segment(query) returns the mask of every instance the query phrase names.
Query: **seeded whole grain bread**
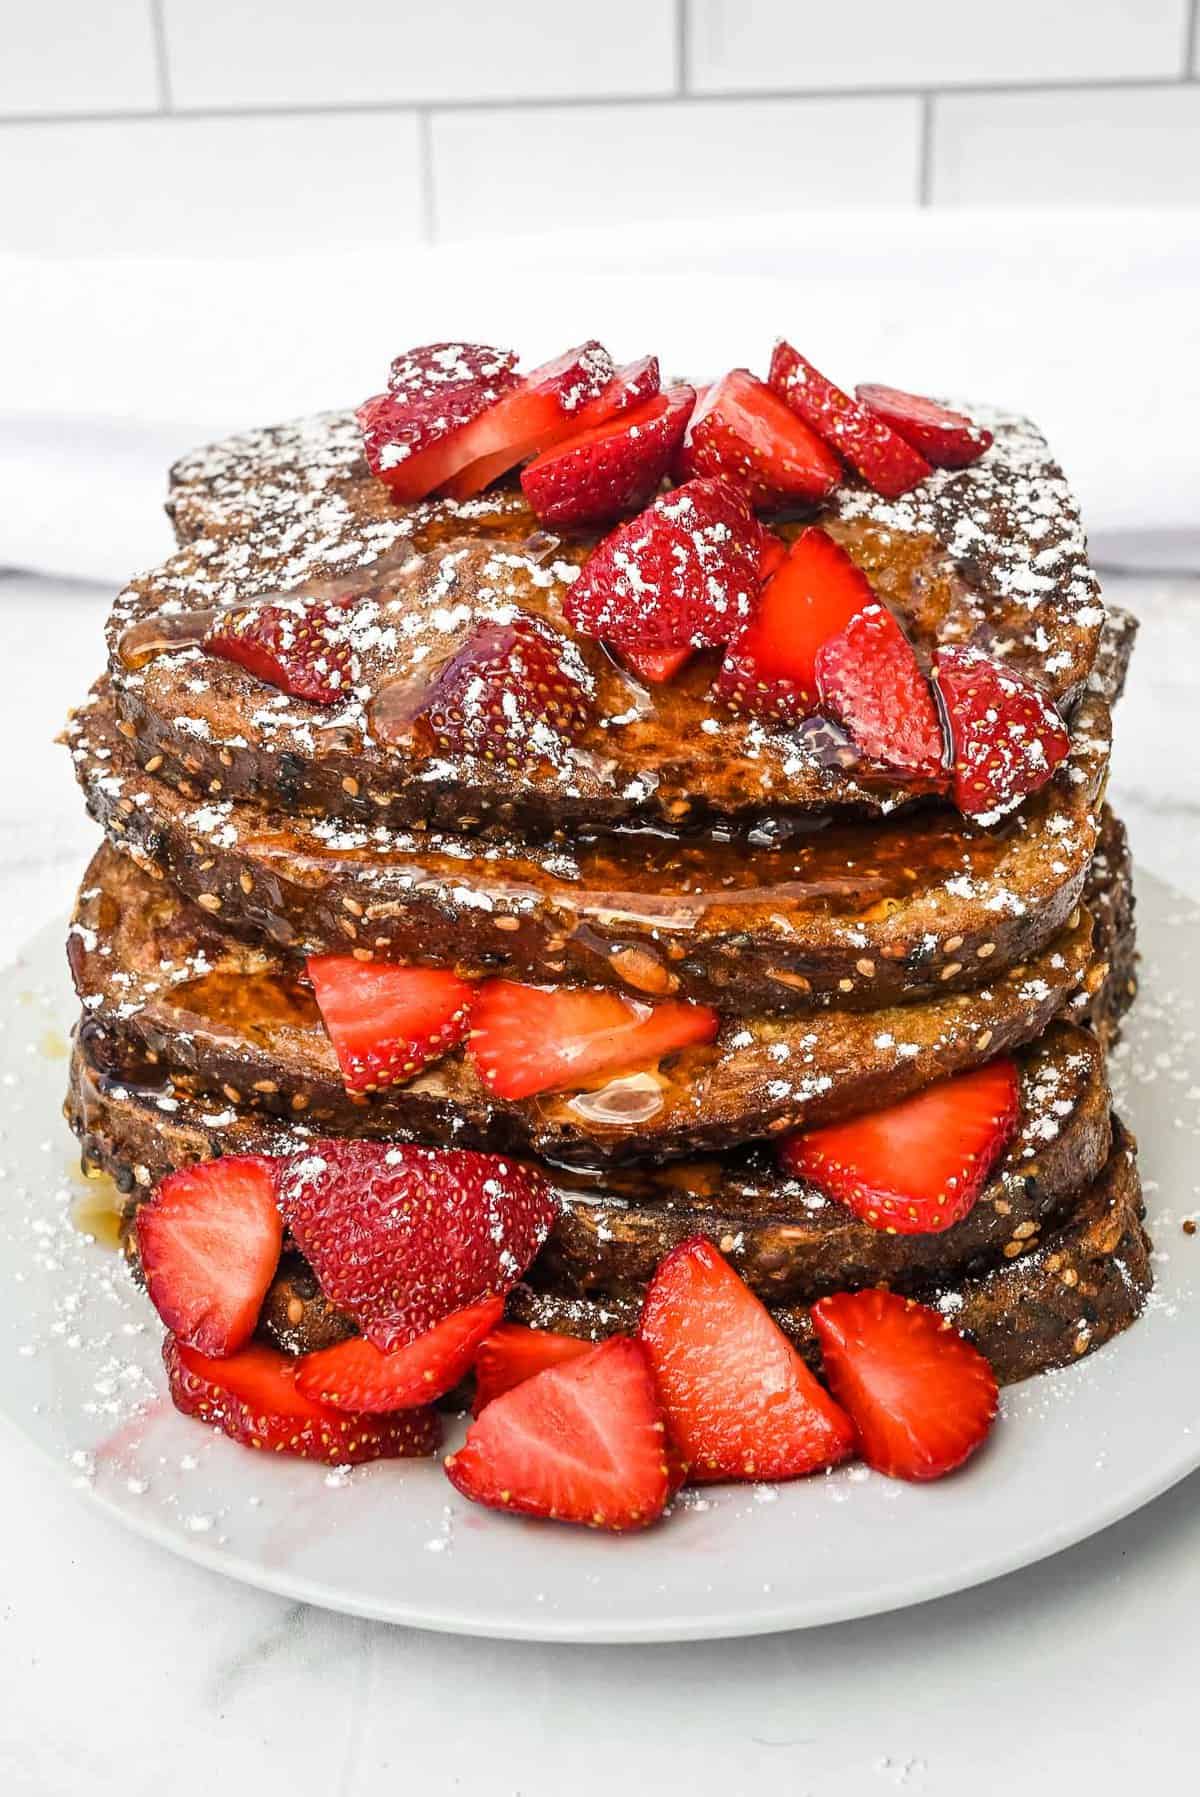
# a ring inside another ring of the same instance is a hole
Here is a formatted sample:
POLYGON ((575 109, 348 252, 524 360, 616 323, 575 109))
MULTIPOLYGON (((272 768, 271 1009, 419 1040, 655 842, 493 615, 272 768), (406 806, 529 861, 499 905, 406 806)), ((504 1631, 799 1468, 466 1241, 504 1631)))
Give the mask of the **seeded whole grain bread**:
MULTIPOLYGON (((215 444, 176 465, 171 509, 185 546, 161 568, 135 581, 116 600, 107 632, 113 701, 140 760, 169 780, 192 779, 210 797, 262 799, 277 807, 374 825, 423 822, 467 832, 486 819, 532 834, 581 825, 698 824, 712 818, 775 819, 810 810, 889 813, 917 792, 873 772, 821 722, 795 728, 733 716, 710 696, 712 668, 703 654, 670 683, 649 689, 564 621, 561 602, 596 539, 543 531, 515 486, 460 504, 444 501, 400 508, 367 472, 353 415, 333 414, 215 444), (523 614, 554 633, 563 665, 592 701, 594 721, 575 747, 547 743, 540 771, 425 752, 412 737, 412 715, 438 669, 482 622, 509 622, 523 614), (281 592, 327 598, 354 595, 343 632, 357 667, 346 701, 326 708, 288 697, 198 646, 211 616, 281 592)), ((1028 421, 972 409, 996 433, 993 448, 967 470, 938 470, 915 490, 891 502, 850 481, 816 514, 856 559, 927 657, 939 644, 970 643, 1037 679, 1069 714, 1095 666, 1104 614, 1074 498, 1042 438, 1028 421)))
POLYGON ((496 972, 520 979, 612 985, 637 997, 683 996, 735 1015, 803 1012, 829 1005, 859 1009, 969 988, 1038 952, 1063 928, 1079 900, 1097 841, 1097 808, 1108 765, 1110 718, 1104 699, 1089 692, 1075 714, 1071 754, 1051 781, 998 830, 971 825, 945 807, 928 807, 891 818, 734 836, 627 833, 530 843, 292 816, 170 784, 138 767, 104 688, 68 724, 66 737, 89 809, 117 846, 240 935, 298 953, 350 953, 452 966, 468 976, 496 972))
POLYGON ((327 1133, 355 1133, 536 1154, 566 1164, 666 1159, 716 1149, 886 1103, 1037 1036, 1081 991, 1102 985, 1108 969, 1092 962, 1092 916, 1081 906, 1043 952, 972 991, 864 1012, 827 1010, 800 1017, 726 1018, 714 1045, 688 1048, 655 1067, 632 1071, 589 1090, 504 1101, 490 1092, 461 1048, 426 1068, 410 1083, 371 1097, 347 1094, 333 1049, 299 964, 268 949, 241 942, 105 844, 89 867, 69 934, 68 957, 84 1013, 96 1028, 95 1057, 133 1077, 147 1051, 180 1089, 318 1123, 327 1133))

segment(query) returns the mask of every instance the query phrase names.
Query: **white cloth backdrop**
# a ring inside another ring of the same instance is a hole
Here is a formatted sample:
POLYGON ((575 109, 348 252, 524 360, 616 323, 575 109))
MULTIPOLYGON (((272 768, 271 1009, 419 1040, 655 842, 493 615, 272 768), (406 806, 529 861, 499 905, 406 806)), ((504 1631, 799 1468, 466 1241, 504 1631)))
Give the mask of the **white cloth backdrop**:
POLYGON ((381 386, 390 356, 413 343, 460 335, 513 345, 528 366, 585 336, 601 336, 622 360, 653 349, 670 372, 704 375, 741 362, 763 372, 773 336, 788 333, 837 381, 879 379, 920 390, 974 396, 1032 413, 1050 436, 1078 489, 1093 537, 1131 530, 1186 533, 1200 522, 1200 212, 1091 211, 1083 214, 939 212, 750 217, 735 225, 640 227, 617 233, 575 232, 426 251, 371 248, 273 261, 0 260, 0 565, 117 582, 170 546, 161 506, 166 462, 203 439, 327 406, 352 404, 381 386))

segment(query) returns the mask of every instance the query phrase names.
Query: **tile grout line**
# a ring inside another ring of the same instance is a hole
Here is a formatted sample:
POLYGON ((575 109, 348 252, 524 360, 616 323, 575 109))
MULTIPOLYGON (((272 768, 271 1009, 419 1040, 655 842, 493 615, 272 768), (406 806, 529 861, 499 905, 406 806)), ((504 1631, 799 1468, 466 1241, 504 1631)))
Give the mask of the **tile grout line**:
POLYGON ((675 0, 675 47, 676 69, 676 94, 685 96, 688 92, 689 76, 689 19, 688 14, 689 0, 675 0))
POLYGON ((166 29, 163 5, 165 0, 149 0, 157 87, 160 113, 169 114, 173 112, 173 103, 166 29))
MULTIPOLYGON (((1130 79, 1118 77, 1076 82, 964 83, 931 90, 913 86, 844 86, 821 88, 723 90, 577 96, 567 95, 502 100, 318 102, 311 103, 176 107, 167 94, 172 118, 179 121, 242 118, 401 115, 426 112, 430 115, 487 112, 534 112, 557 109, 584 111, 606 108, 631 109, 675 103, 689 108, 716 105, 859 99, 903 99, 1082 94, 1101 92, 1160 92, 1178 88, 1179 76, 1130 79)), ((162 116, 152 109, 120 108, 0 116, 0 129, 59 124, 136 123, 162 116)), ((164 65, 161 78, 169 90, 169 73, 164 65)))
POLYGON ((422 229, 425 241, 431 245, 436 242, 437 228, 437 203, 434 164, 431 110, 423 107, 417 114, 419 182, 420 180, 422 229))
POLYGON ((933 93, 928 92, 922 95, 919 150, 918 185, 918 203, 923 209, 932 206, 934 140, 935 117, 934 113, 935 101, 933 93))

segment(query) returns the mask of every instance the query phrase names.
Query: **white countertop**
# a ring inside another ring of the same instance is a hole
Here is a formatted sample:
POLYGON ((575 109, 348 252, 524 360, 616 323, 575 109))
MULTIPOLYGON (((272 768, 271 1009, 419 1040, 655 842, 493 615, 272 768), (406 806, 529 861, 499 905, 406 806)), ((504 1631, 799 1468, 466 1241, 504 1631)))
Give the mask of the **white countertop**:
MULTIPOLYGON (((192 1797, 251 1788, 335 1797, 411 1790, 518 1797, 590 1797, 620 1782, 638 1792, 739 1795, 767 1785, 793 1796, 881 1797, 891 1788, 931 1797, 1019 1790, 1026 1797, 1072 1789, 1185 1789, 1196 1773, 1190 1714, 1200 1653, 1200 1474, 1131 1519, 1050 1563, 915 1610, 811 1633, 670 1648, 554 1648, 443 1638, 334 1616, 249 1590, 165 1554, 120 1531, 0 1422, 0 1785, 5 1797, 192 1797)), ((95 833, 74 796, 65 755, 50 739, 99 666, 104 590, 0 576, 0 767, 0 864, 4 871, 0 962, 55 911, 65 910, 95 833)), ((1109 581, 1107 592, 1143 617, 1143 634, 1118 722, 1112 793, 1142 865, 1200 897, 1200 795, 1193 746, 1200 668, 1200 581, 1109 581)))

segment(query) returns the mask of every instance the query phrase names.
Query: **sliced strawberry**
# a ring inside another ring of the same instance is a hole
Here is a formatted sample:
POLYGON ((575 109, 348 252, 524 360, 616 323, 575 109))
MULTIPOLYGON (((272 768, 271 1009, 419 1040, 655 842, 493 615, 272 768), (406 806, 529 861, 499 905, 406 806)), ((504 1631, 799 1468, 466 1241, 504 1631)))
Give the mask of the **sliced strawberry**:
POLYGON ((846 459, 875 491, 886 497, 895 497, 913 487, 932 472, 928 461, 872 411, 836 387, 785 340, 776 343, 770 364, 769 384, 785 403, 833 449, 846 459))
POLYGON ((908 777, 939 784, 945 783, 944 746, 938 710, 928 681, 905 634, 887 607, 872 603, 850 621, 842 631, 821 645, 814 664, 821 709, 843 725, 864 755, 908 777))
POLYGON ((755 1479, 791 1479, 840 1462, 854 1450, 854 1430, 849 1420, 826 1393, 764 1307, 709 1241, 697 1236, 677 1247, 660 1263, 645 1300, 639 1333, 648 1348, 670 1435, 689 1464, 692 1483, 755 1479))
POLYGON ((580 631, 612 641, 621 649, 673 649, 722 645, 751 613, 759 591, 758 561, 761 551, 761 530, 743 493, 721 480, 703 479, 690 482, 659 498, 636 518, 614 530, 593 552, 565 599, 565 615, 580 631))
POLYGON ((220 613, 204 638, 204 648, 212 655, 239 665, 261 680, 310 703, 330 705, 347 700, 359 675, 350 634, 352 613, 346 603, 284 599, 220 613))
POLYGON ((282 1238, 282 1222, 276 1202, 275 1163, 262 1156, 228 1156, 179 1169, 161 1180, 150 1201, 138 1208, 136 1223, 137 1244, 148 1293, 165 1326, 187 1344, 213 1357, 232 1354, 251 1339, 264 1298, 278 1267, 282 1238))
POLYGON ((970 1211, 1015 1132, 1021 1107, 1018 1069, 1009 1058, 1000 1058, 972 1071, 934 1083, 909 1098, 838 1124, 787 1136, 778 1147, 784 1169, 821 1187, 869 1224, 893 1233, 939 1232, 955 1225, 970 1211))
POLYGON ((304 1357, 298 1363, 296 1383, 303 1394, 337 1409, 372 1413, 391 1412, 429 1403, 457 1385, 470 1370, 482 1342, 494 1331, 503 1314, 504 1299, 497 1297, 485 1299, 452 1314, 407 1345, 386 1354, 364 1337, 355 1337, 304 1357))
POLYGON ((788 542, 772 532, 764 529, 759 565, 760 580, 765 584, 778 570, 787 557, 789 550, 788 542))
POLYGON ((500 1323, 483 1343, 475 1359, 475 1391, 472 1413, 476 1416, 496 1397, 541 1372, 592 1351, 594 1344, 587 1340, 547 1330, 535 1329, 512 1323, 500 1323))
POLYGON ((471 1019, 469 1053, 490 1091, 503 1099, 514 1100, 540 1093, 582 1087, 598 1075, 649 1067, 687 1046, 714 1041, 721 1020, 712 1008, 690 1002, 671 1000, 651 1005, 602 989, 564 987, 546 988, 498 979, 486 982, 479 990, 471 1019))
POLYGON ((646 1527, 660 1516, 668 1499, 669 1481, 664 1424, 646 1354, 640 1343, 618 1335, 578 1357, 545 1370, 495 1398, 471 1426, 464 1447, 445 1461, 446 1474, 463 1496, 492 1508, 617 1531, 646 1527))
POLYGON ((453 444, 457 433, 519 382, 513 353, 478 344, 440 343, 412 349, 392 362, 388 392, 369 398, 357 412, 364 439, 364 454, 373 473, 390 486, 397 498, 411 502, 422 499, 443 481, 457 464, 453 444))
POLYGON ((621 659, 628 668, 646 682, 653 684, 662 684, 668 682, 692 659, 694 652, 691 648, 675 649, 650 649, 626 648, 621 653, 621 659))
POLYGON ((695 397, 692 388, 678 386, 591 429, 572 436, 528 463, 521 475, 521 486, 541 523, 565 527, 601 524, 645 506, 658 488, 681 441, 695 397))
POLYGON ((812 1316, 821 1346, 825 1373, 836 1397, 854 1420, 862 1456, 871 1467, 894 1478, 922 1481, 937 1478, 959 1466, 984 1440, 998 1411, 998 1385, 988 1361, 935 1310, 884 1290, 873 1289, 829 1296, 813 1307, 812 1316))
POLYGON ((996 822, 1047 781, 1070 751, 1070 736, 1055 706, 1037 685, 969 648, 943 648, 938 655, 933 671, 947 718, 953 764, 953 798, 960 810, 984 823, 996 822))
POLYGON ((473 987, 447 970, 360 961, 350 956, 309 956, 306 965, 325 1027, 335 1050, 347 1091, 362 1093, 382 1091, 412 1079, 423 1066, 442 1057, 465 1038, 473 987))
POLYGON ((819 702, 816 674, 817 655, 824 643, 845 629, 852 619, 875 601, 865 576, 841 547, 820 528, 810 526, 797 537, 781 565, 766 584, 754 614, 730 641, 717 681, 717 693, 736 711, 795 721, 816 712, 819 702))
POLYGON ((691 416, 684 448, 684 464, 691 475, 722 475, 743 484, 755 505, 771 509, 789 501, 817 501, 830 492, 842 476, 842 465, 825 444, 768 386, 743 369, 735 369, 709 388, 691 416))
POLYGON ((163 1349, 171 1396, 177 1410, 220 1429, 241 1445, 277 1453, 287 1453, 333 1465, 357 1464, 378 1459, 432 1456, 441 1441, 441 1423, 435 1410, 410 1408, 389 1416, 350 1413, 318 1402, 300 1391, 296 1373, 302 1362, 256 1342, 227 1359, 210 1359, 168 1334, 163 1349))
POLYGON ((993 440, 992 431, 976 424, 965 415, 942 406, 933 400, 884 385, 860 383, 856 388, 856 398, 930 463, 937 467, 961 468, 977 460, 990 446, 993 440))
POLYGON ((576 647, 560 633, 529 618, 517 618, 509 623, 482 622, 436 677, 416 722, 428 733, 437 752, 450 756, 465 755, 531 775, 555 760, 587 730, 591 717, 592 678, 576 647))
POLYGON ((641 406, 660 392, 660 366, 657 356, 648 356, 628 364, 622 365, 594 399, 587 402, 580 408, 575 421, 577 431, 588 430, 608 419, 628 410, 641 406))
POLYGON ((354 1315, 366 1337, 385 1353, 406 1345, 456 1311, 509 1290, 528 1268, 550 1229, 558 1208, 546 1180, 534 1169, 496 1155, 360 1140, 317 1141, 282 1162, 278 1189, 285 1220, 315 1274, 325 1298, 354 1315))
MULTIPOLYGON (((442 483, 447 494, 457 500, 469 499, 514 466, 576 432, 580 413, 613 383, 616 372, 610 356, 600 343, 592 339, 536 369, 454 437, 456 463, 442 483)), ((614 406, 620 405, 620 390, 612 396, 614 406)), ((604 421, 593 412, 590 424, 604 421)))

